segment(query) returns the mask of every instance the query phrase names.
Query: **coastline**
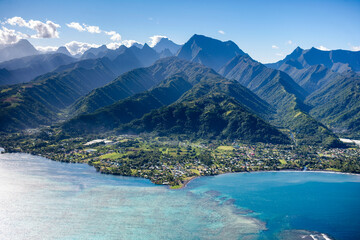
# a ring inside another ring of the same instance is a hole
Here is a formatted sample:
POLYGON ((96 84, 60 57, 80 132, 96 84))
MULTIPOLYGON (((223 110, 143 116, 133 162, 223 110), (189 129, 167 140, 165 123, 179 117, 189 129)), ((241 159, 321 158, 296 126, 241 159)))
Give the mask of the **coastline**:
POLYGON ((177 190, 181 189, 186 188, 189 183, 194 180, 198 178, 202 177, 204 176, 196 176, 192 177, 189 179, 185 181, 184 182, 182 185, 176 185, 180 187, 172 188, 173 186, 168 185, 168 188, 172 190, 177 190))
MULTIPOLYGON (((177 190, 186 188, 189 183, 198 178, 203 177, 216 176, 228 174, 251 173, 273 172, 275 173, 278 172, 294 172, 298 173, 300 172, 304 173, 308 172, 315 173, 322 173, 341 174, 359 176, 360 176, 360 173, 351 173, 338 171, 324 170, 308 170, 304 171, 302 170, 286 169, 282 169, 280 170, 265 170, 255 171, 233 172, 226 172, 213 175, 202 175, 198 176, 190 177, 190 179, 185 180, 183 184, 179 185, 175 185, 173 186, 166 184, 167 188, 171 190, 177 190)), ((72 162, 60 161, 55 160, 39 155, 22 152, 12 153, 7 152, 1 154, 28 154, 34 156, 40 157, 53 161, 57 162, 73 164, 72 162)), ((109 173, 105 173, 97 171, 98 173, 103 174, 108 174, 116 176, 130 177, 141 178, 150 180, 151 183, 155 185, 159 185, 161 186, 163 184, 157 184, 151 181, 150 179, 136 176, 134 176, 118 175, 109 173)), ((89 165, 85 162, 76 162, 79 164, 85 164, 89 165)))
POLYGON ((239 172, 227 172, 214 175, 211 175, 197 176, 185 181, 184 184, 177 188, 171 188, 170 184, 169 186, 169 189, 173 190, 177 190, 181 189, 186 188, 189 183, 198 178, 203 177, 217 176, 229 174, 236 174, 247 173, 249 174, 254 173, 258 173, 267 172, 265 173, 272 172, 274 173, 279 172, 293 172, 300 173, 298 172, 307 173, 305 172, 314 173, 323 173, 340 174, 349 175, 360 176, 360 173, 354 173, 340 172, 324 170, 306 170, 308 171, 296 170, 285 169, 281 170, 276 170, 262 171, 264 170, 259 171, 255 171, 239 172))

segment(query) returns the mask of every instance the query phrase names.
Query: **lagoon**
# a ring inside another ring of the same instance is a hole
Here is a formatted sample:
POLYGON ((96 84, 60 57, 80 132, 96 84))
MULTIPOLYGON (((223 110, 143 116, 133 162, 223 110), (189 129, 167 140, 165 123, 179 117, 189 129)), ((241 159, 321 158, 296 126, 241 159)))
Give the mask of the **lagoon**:
POLYGON ((187 187, 179 190, 171 190, 164 186, 158 186, 145 179, 98 174, 91 166, 83 164, 71 164, 56 162, 41 157, 25 154, 0 154, 0 239, 268 239, 291 238, 312 239, 310 235, 320 238, 351 239, 360 239, 360 207, 358 203, 360 196, 360 175, 313 172, 266 172, 227 174, 210 177, 201 177, 190 182, 187 187))

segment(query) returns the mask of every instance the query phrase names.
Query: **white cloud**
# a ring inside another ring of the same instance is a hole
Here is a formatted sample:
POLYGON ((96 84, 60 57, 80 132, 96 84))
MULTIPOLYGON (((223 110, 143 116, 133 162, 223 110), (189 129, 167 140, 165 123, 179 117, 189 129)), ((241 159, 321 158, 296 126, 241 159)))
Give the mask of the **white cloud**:
POLYGON ((141 44, 141 43, 134 40, 124 40, 120 42, 113 42, 106 45, 108 49, 112 49, 113 50, 118 48, 122 45, 124 45, 129 48, 130 47, 134 45, 135 44, 141 44))
POLYGON ((353 51, 360 51, 360 46, 352 46, 351 49, 353 51))
POLYGON ((7 19, 6 23, 7 22, 9 24, 14 26, 17 25, 21 27, 26 27, 27 25, 27 23, 23 18, 15 16, 15 17, 7 19))
POLYGON ((86 30, 83 26, 82 27, 80 23, 74 22, 69 23, 71 24, 65 24, 70 28, 72 28, 77 30, 81 32, 85 31, 86 30))
POLYGON ((150 42, 149 46, 150 44, 150 47, 154 47, 162 38, 167 38, 166 36, 156 35, 153 36, 148 38, 152 39, 148 42, 150 42))
POLYGON ((58 48, 59 47, 51 46, 35 46, 36 49, 41 52, 52 52, 57 50, 58 48))
POLYGON ((30 36, 14 30, 6 28, 7 27, 2 26, 2 27, 0 30, 0 44, 12 44, 17 42, 21 39, 25 38, 29 38, 30 36))
POLYGON ((77 22, 72 22, 69 24, 65 24, 69 27, 77 30, 81 32, 88 31, 86 32, 93 33, 98 33, 98 34, 103 32, 104 33, 107 35, 111 36, 110 39, 115 42, 117 42, 121 41, 121 35, 118 33, 114 31, 105 31, 101 30, 99 26, 89 26, 83 23, 84 24, 81 24, 77 22))
POLYGON ((143 44, 134 40, 125 40, 121 42, 123 43, 122 44, 126 46, 126 47, 130 47, 134 45, 134 44, 138 44, 142 45, 143 44))
POLYGON ((320 47, 315 47, 318 49, 324 51, 329 51, 331 50, 323 46, 318 46, 320 47))
POLYGON ((89 33, 100 33, 102 32, 98 26, 88 26, 84 24, 83 24, 86 29, 89 33))
POLYGON ((286 43, 286 44, 291 45, 293 43, 292 40, 288 40, 286 43))
POLYGON ((281 53, 276 53, 277 56, 285 56, 281 53))
POLYGON ((106 46, 109 50, 110 49, 114 50, 118 48, 122 45, 124 45, 120 42, 112 42, 108 44, 106 44, 106 46))
POLYGON ((121 40, 121 35, 118 33, 114 31, 105 31, 105 34, 111 36, 110 38, 112 41, 117 42, 121 40))
POLYGON ((217 32, 223 35, 226 33, 222 30, 220 30, 217 32))
POLYGON ((97 48, 101 46, 97 44, 91 44, 82 42, 72 41, 73 42, 66 43, 65 46, 72 55, 81 54, 82 54, 87 50, 91 48, 97 48))
POLYGON ((81 32, 86 31, 90 33, 100 33, 103 31, 101 30, 100 30, 99 26, 89 26, 85 24, 81 24, 77 22, 72 22, 69 24, 65 24, 70 28, 72 28, 77 30, 81 32))
POLYGON ((279 47, 275 45, 272 45, 272 48, 275 49, 279 49, 279 47))
POLYGON ((31 35, 31 38, 59 38, 59 34, 56 28, 60 28, 60 25, 48 20, 46 23, 36 20, 32 20, 26 21, 22 18, 17 16, 12 18, 7 19, 6 23, 11 24, 9 25, 15 26, 17 25, 21 27, 25 27, 36 31, 37 33, 33 35, 31 35))

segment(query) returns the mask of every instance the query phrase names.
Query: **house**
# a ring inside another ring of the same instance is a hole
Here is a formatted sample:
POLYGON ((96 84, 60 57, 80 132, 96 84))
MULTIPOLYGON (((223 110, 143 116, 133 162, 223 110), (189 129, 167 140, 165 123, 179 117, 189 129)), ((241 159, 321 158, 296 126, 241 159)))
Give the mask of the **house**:
POLYGON ((94 149, 86 149, 85 151, 88 153, 96 152, 98 150, 94 149))

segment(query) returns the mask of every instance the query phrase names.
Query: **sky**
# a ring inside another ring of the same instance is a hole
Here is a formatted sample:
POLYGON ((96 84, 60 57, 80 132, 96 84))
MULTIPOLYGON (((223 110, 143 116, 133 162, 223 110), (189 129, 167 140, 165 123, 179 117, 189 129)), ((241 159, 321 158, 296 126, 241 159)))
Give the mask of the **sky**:
POLYGON ((129 1, 117 0, 89 0, 85 1, 75 0, 53 0, 49 1, 31 0, 0 0, 0 44, 12 43, 22 38, 28 39, 33 45, 42 50, 50 50, 60 46, 65 46, 73 53, 83 52, 90 47, 95 47, 105 44, 110 48, 115 48, 123 44, 128 46, 135 42, 153 44, 164 36, 179 44, 184 44, 193 34, 201 34, 224 41, 231 40, 254 59, 263 63, 275 62, 282 59, 298 46, 305 49, 313 47, 325 50, 342 49, 360 51, 360 0, 241 0, 231 1, 223 0, 219 1, 207 0, 133 0, 129 1))

